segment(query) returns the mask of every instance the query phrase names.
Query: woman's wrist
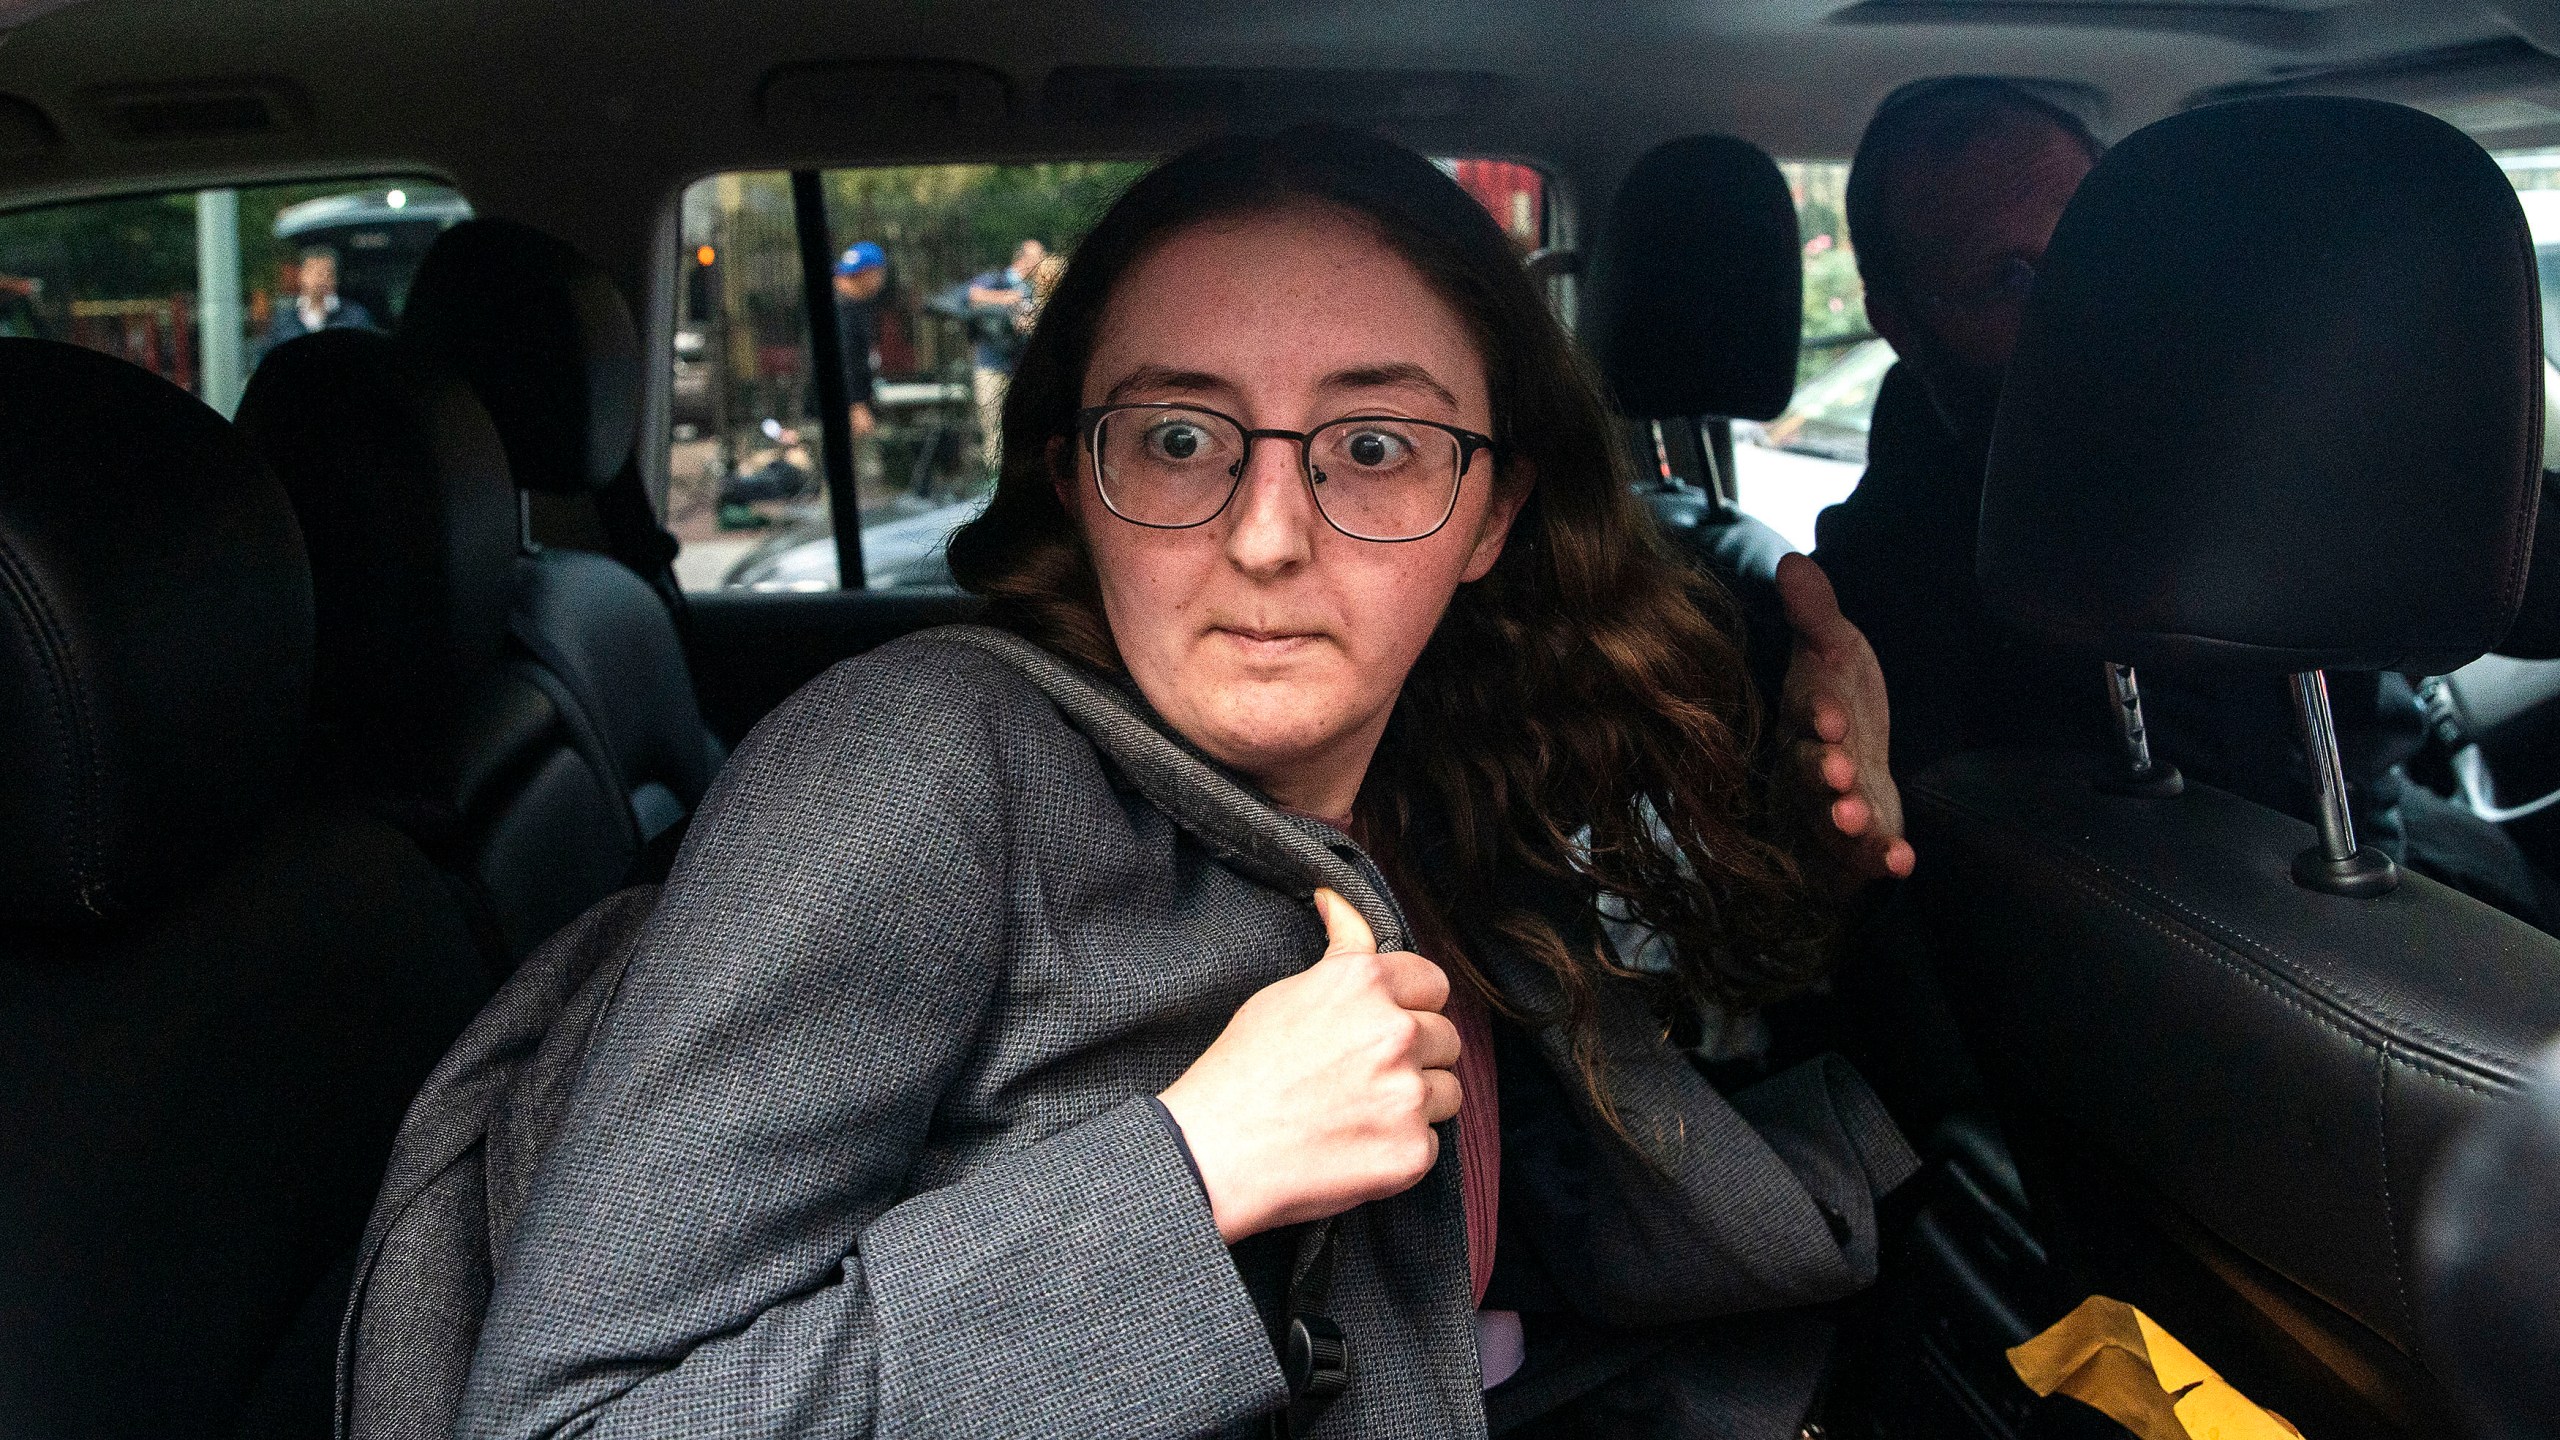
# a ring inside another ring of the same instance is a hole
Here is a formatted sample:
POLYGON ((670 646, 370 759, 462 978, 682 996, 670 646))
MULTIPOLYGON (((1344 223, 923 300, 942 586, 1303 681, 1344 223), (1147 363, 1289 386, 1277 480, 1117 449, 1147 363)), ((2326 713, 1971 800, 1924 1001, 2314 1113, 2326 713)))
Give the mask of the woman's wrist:
POLYGON ((1194 1097, 1186 1094, 1180 1081, 1155 1097, 1177 1133, 1177 1140, 1201 1186, 1221 1238, 1230 1245, 1270 1227, 1256 1207, 1250 1206, 1225 1159, 1222 1134, 1194 1097))

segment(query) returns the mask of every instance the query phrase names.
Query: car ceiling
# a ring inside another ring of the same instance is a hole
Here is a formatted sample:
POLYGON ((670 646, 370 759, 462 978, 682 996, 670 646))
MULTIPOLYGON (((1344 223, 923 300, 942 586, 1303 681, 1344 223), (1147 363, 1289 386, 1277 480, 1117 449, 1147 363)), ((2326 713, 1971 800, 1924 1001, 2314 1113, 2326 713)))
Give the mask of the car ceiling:
POLYGON ((1287 0, 1228 7, 1162 0, 867 4, 808 0, 588 3, 551 0, 0 0, 0 78, 0 206, 164 186, 418 169, 454 180, 483 208, 561 230, 637 281, 683 182, 718 169, 898 160, 1155 153, 1205 129, 1319 112, 1376 124, 1427 148, 1521 155, 1552 167, 1567 198, 1595 193, 1653 140, 1713 129, 1742 135, 1785 157, 1845 156, 1878 99, 1907 80, 1955 72, 2051 81, 2114 135, 2203 98, 2273 85, 2360 89, 2426 103, 2496 142, 2560 140, 2560 67, 2524 37, 2560 48, 2560 0, 2153 0, 1626 0, 1610 4, 1461 3, 1457 0, 1287 0))

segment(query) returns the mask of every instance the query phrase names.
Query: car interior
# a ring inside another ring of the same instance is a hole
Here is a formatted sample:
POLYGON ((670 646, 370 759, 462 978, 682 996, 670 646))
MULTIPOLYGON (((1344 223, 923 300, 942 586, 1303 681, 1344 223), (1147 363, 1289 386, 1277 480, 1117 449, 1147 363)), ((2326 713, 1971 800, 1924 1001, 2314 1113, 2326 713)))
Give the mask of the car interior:
MULTIPOLYGON (((2109 146, 2039 267, 1983 493, 1978 583, 2000 614, 2105 669, 2113 746, 1973 753, 1900 777, 1921 861, 1820 992, 1769 1011, 1760 1055, 1700 1061, 1719 1084, 1826 1049, 1858 1064, 1929 1164, 1895 1199, 1884 1279, 1841 1309, 1843 1352, 1814 1435, 1985 1439, 2134 1433, 2022 1382, 2007 1353, 2095 1294, 2137 1305, 2244 1393, 2315 1440, 2560 1433, 2497 1427, 2505 1376, 2560 1373, 2560 1324, 2521 1244, 2495 1276, 2544 1307, 2442 1304, 2430 1187, 2466 1133, 2505 1112, 2560 1029, 2560 939, 2357 845, 2347 822, 2327 686, 2389 673, 2418 685, 2430 732, 2409 774, 2560 875, 2559 542, 2538 527, 2554 366, 2531 196, 2560 188, 2560 4, 2527 0, 1699 0, 1676 6, 1365 4, 644 5, 595 0, 0 0, 0 1372, 0 1438, 344 1434, 338 1353, 365 1220, 409 1101, 517 961, 610 894, 663 875, 729 749, 800 684, 889 639, 976 613, 933 550, 971 506, 967 351, 926 292, 1005 259, 1030 222, 963 214, 930 239, 896 195, 1023 185, 1086 219, 1134 169, 1208 135, 1319 119, 1379 130, 1482 182, 1624 417, 1641 493, 1671 544, 1728 588, 1764 689, 1786 663, 1773 571, 1856 476, 1884 352, 1858 311, 1836 192, 1864 125, 1888 94, 1934 76, 2001 76, 2078 115, 2109 146), (2180 775, 2145 748, 2140 672, 2196 664, 2289 698, 2325 809, 2313 824, 2180 775), (857 444, 833 288, 862 234, 890 240, 906 329, 881 331, 880 436, 857 444), (367 327, 297 279, 323 252, 367 327)), ((2560 1193, 2548 1159, 2501 1182, 2560 1193)))

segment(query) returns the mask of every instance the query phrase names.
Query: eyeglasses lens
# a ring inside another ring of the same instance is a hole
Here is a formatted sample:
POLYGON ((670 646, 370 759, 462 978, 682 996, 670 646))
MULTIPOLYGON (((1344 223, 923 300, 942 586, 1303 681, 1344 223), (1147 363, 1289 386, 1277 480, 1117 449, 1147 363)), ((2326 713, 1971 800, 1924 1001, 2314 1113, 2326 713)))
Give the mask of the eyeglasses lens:
POLYGON ((1240 427, 1223 417, 1207 412, 1178 409, 1133 409, 1108 413, 1097 422, 1094 444, 1102 493, 1115 513, 1139 524, 1164 527, 1183 527, 1204 523, 1224 506, 1237 483, 1246 442, 1240 427))
POLYGON ((1331 522, 1350 535, 1379 540, 1401 540, 1429 534, 1443 524, 1454 505, 1459 480, 1460 444, 1453 434, 1430 425, 1373 419, 1358 419, 1330 424, 1315 432, 1308 445, 1308 462, 1319 504, 1331 522))

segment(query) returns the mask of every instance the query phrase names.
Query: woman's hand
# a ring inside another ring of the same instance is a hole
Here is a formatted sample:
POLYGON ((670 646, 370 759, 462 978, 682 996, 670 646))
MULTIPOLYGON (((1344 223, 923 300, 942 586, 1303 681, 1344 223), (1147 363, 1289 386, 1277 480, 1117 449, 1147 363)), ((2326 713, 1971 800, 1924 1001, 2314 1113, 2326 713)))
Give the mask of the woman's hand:
POLYGON ((1841 612, 1832 586, 1817 564, 1799 554, 1782 558, 1775 580, 1795 640, 1781 695, 1781 714, 1790 732, 1794 780, 1809 803, 1825 811, 1813 824, 1827 852, 1853 885, 1882 877, 1910 875, 1917 856, 1904 837, 1899 791, 1888 769, 1889 711, 1884 681, 1875 654, 1862 633, 1841 612))
POLYGON ((1266 987, 1244 1002, 1214 1044, 1159 1097, 1181 1127, 1197 1163, 1221 1237, 1230 1243, 1278 1226, 1322 1218, 1408 1189, 1428 1174, 1439 1153, 1434 1124, 1458 1113, 1458 1031, 1441 1013, 1450 992, 1446 973, 1417 953, 1376 951, 1373 934, 1357 912, 1333 890, 1318 889, 1314 898, 1330 940, 1324 956, 1310 969, 1266 987))

